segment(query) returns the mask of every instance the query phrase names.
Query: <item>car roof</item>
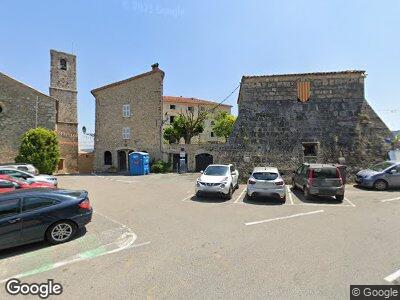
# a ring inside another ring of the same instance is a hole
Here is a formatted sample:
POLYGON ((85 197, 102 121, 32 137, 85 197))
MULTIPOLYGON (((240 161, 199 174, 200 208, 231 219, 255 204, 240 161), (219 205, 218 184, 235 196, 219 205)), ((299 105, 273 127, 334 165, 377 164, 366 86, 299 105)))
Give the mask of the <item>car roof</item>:
POLYGON ((211 164, 208 166, 221 166, 225 167, 234 166, 231 164, 211 164))
POLYGON ((275 167, 256 167, 253 169, 253 173, 258 172, 264 172, 279 173, 278 169, 275 167))
POLYGON ((5 170, 20 172, 21 172, 27 175, 34 176, 34 175, 22 170, 16 169, 17 168, 4 167, 0 166, 0 169, 5 170))

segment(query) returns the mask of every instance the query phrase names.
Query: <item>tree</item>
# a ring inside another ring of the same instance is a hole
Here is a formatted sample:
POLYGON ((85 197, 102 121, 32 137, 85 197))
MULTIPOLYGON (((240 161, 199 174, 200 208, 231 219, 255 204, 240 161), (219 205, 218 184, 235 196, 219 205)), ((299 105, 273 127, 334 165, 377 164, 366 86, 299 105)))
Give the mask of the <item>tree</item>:
POLYGON ((171 143, 177 142, 180 138, 184 138, 186 144, 190 144, 192 137, 196 136, 203 132, 204 128, 204 122, 207 116, 207 112, 199 112, 196 116, 193 110, 186 114, 180 113, 174 120, 171 125, 164 130, 164 138, 171 143))
POLYGON ((234 124, 236 120, 236 117, 226 112, 220 112, 215 118, 215 123, 213 127, 213 130, 218 137, 224 137, 226 141, 227 139, 231 133, 232 133, 234 124))
POLYGON ((18 156, 15 159, 16 162, 33 164, 38 169, 40 173, 51 174, 55 171, 59 161, 60 155, 60 150, 58 138, 55 132, 42 128, 35 128, 27 131, 21 138, 21 143, 18 156))

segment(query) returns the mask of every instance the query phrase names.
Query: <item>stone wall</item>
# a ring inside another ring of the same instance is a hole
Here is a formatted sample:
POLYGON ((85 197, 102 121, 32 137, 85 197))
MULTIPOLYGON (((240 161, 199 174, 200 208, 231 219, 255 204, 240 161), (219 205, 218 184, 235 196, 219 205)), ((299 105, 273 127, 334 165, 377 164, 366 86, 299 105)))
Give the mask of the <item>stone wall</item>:
POLYGON ((46 128, 51 130, 55 130, 56 116, 56 100, 46 95, 39 92, 20 82, 1 73, 0 74, 0 151, 0 163, 13 162, 18 153, 18 149, 20 145, 20 139, 21 135, 31 128, 40 127, 46 128))
POLYGON ((107 170, 110 166, 104 166, 104 152, 109 150, 112 154, 112 166, 118 170, 119 168, 117 156, 119 151, 123 151, 127 154, 130 151, 145 151, 149 153, 152 159, 160 159, 162 156, 161 152, 162 144, 161 133, 162 121, 162 101, 164 72, 155 67, 151 72, 145 73, 126 80, 93 90, 92 93, 96 99, 95 148, 95 171, 102 172, 107 170), (129 104, 131 113, 129 117, 123 117, 123 105, 129 104), (123 128, 130 128, 130 139, 123 139, 123 128))
POLYGON ((242 78, 241 87, 238 100, 239 112, 233 131, 226 144, 217 151, 214 161, 219 162, 234 162, 243 175, 248 173, 253 167, 266 165, 275 166, 284 171, 290 172, 303 162, 310 162, 333 163, 343 162, 349 166, 350 173, 358 169, 387 158, 388 145, 384 143, 384 138, 390 135, 390 131, 378 116, 373 111, 364 98, 364 83, 365 73, 361 71, 349 71, 345 72, 319 73, 267 76, 246 76, 242 78), (297 81, 307 81, 311 84, 309 101, 304 103, 297 100, 297 81), (315 145, 316 155, 309 156, 305 155, 304 145, 315 145))
POLYGON ((69 174, 78 173, 78 146, 77 123, 62 123, 58 122, 56 125, 56 131, 59 139, 60 147, 60 157, 61 161, 58 168, 57 173, 60 174, 69 174))

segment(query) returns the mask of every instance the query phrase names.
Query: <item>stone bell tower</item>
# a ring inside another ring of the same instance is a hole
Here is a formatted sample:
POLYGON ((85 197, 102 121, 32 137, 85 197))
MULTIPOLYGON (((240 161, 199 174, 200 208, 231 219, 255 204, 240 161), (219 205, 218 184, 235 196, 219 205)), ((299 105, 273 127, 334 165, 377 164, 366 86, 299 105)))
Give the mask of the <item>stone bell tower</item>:
POLYGON ((58 173, 78 173, 78 135, 77 128, 78 124, 77 115, 77 96, 76 73, 76 55, 50 50, 51 61, 50 78, 50 96, 58 100, 57 105, 57 117, 56 130, 59 137, 61 154, 58 169, 58 173))

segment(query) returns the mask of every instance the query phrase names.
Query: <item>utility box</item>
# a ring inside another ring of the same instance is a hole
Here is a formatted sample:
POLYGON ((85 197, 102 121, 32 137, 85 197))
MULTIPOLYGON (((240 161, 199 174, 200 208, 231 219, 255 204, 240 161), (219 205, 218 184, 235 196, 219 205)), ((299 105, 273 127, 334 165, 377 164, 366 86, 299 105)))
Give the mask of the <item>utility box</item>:
POLYGON ((129 154, 129 174, 132 175, 145 175, 150 173, 150 157, 148 153, 142 152, 133 152, 129 154))

